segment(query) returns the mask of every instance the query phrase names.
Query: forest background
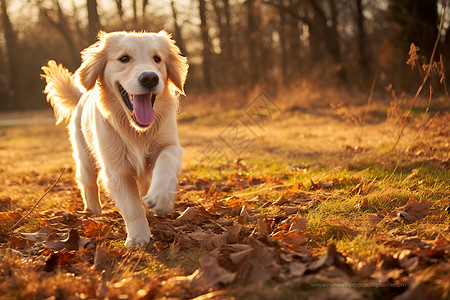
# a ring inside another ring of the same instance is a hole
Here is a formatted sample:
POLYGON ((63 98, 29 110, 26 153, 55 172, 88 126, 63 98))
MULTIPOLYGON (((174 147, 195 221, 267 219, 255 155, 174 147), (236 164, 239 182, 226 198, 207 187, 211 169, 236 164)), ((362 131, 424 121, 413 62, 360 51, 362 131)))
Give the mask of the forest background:
MULTIPOLYGON (((417 65, 427 64, 436 41, 444 2, 439 0, 385 0, 381 1, 359 0, 166 0, 159 1, 139 0, 0 0, 0 110, 20 110, 47 107, 42 92, 44 84, 40 77, 40 68, 51 58, 75 71, 80 63, 80 51, 94 42, 98 31, 131 30, 157 31, 164 29, 172 33, 183 54, 188 57, 190 68, 186 87, 188 95, 219 95, 231 106, 245 105, 243 98, 251 96, 252 91, 263 90, 275 97, 286 91, 299 91, 306 87, 321 90, 332 87, 347 91, 368 94, 373 86, 375 92, 394 88, 399 92, 414 93, 421 82, 424 70, 412 71, 407 63, 411 42, 419 48, 417 65), (228 96, 232 91, 244 97, 228 96)), ((446 84, 443 70, 450 67, 450 34, 447 34, 450 18, 447 12, 438 41, 434 67, 441 70, 431 81, 435 93, 446 93, 446 84)), ((360 96, 347 101, 360 101, 360 96)))

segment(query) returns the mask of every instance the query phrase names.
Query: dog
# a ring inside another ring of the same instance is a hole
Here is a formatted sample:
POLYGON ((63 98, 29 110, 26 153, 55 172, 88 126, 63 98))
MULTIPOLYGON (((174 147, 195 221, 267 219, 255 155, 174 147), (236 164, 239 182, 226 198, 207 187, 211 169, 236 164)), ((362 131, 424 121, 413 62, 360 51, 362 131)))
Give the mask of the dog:
POLYGON ((158 215, 165 216, 174 209, 174 201, 178 179, 181 169, 183 149, 180 145, 177 130, 178 94, 184 95, 184 86, 188 69, 187 59, 181 55, 180 50, 167 32, 161 31, 157 33, 139 32, 99 32, 98 41, 81 52, 82 63, 74 74, 54 61, 49 61, 47 66, 42 67, 43 72, 42 77, 46 80, 45 93, 54 110, 57 124, 67 120, 70 139, 73 149, 73 156, 76 163, 76 177, 86 210, 98 215, 103 211, 99 196, 99 185, 102 185, 120 212, 125 222, 127 234, 125 246, 129 248, 146 245, 151 240, 151 232, 147 221, 145 205, 158 215))

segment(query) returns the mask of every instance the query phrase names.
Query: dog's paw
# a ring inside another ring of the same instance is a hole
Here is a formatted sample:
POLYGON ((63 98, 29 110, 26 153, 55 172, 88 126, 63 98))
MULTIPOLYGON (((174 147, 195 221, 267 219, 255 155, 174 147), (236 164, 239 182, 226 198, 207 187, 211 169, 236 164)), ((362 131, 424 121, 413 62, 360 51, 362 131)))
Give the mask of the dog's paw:
POLYGON ((128 249, 131 249, 140 246, 145 246, 149 243, 152 236, 151 235, 150 231, 148 231, 148 233, 141 234, 138 236, 131 236, 129 234, 126 240, 125 245, 128 249))
POLYGON ((145 205, 158 215, 163 216, 167 216, 174 208, 174 200, 176 192, 177 187, 177 183, 176 179, 171 181, 170 181, 166 189, 160 186, 156 186, 152 185, 149 190, 146 196, 143 197, 143 201, 145 205))
POLYGON ((174 208, 174 196, 172 195, 168 192, 161 191, 157 191, 157 192, 148 193, 147 195, 143 197, 143 201, 147 207, 151 209, 155 214, 162 216, 167 216, 174 208))

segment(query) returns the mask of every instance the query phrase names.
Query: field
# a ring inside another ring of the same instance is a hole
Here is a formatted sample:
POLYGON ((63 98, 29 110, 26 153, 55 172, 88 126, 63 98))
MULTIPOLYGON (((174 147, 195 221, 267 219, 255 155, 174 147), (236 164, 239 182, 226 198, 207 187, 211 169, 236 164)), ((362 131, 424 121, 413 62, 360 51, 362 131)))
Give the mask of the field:
POLYGON ((182 103, 178 126, 181 143, 185 149, 183 173, 179 180, 175 211, 165 218, 147 214, 154 240, 145 248, 130 250, 124 248, 125 233, 123 220, 109 199, 103 194, 104 214, 97 218, 83 212, 82 201, 74 179, 74 165, 65 128, 48 122, 52 111, 0 116, 0 194, 0 299, 189 299, 425 299, 448 299, 450 295, 450 138, 449 99, 437 99, 427 109, 427 99, 408 112, 408 105, 402 102, 376 101, 368 105, 362 100, 360 105, 330 105, 326 101, 300 104, 273 98, 265 93, 256 93, 247 103, 224 108, 211 105, 211 111, 201 110, 211 99, 195 104, 194 98, 182 103), (33 210, 34 205, 56 181, 54 186, 33 210), (15 124, 3 119, 22 118, 15 124))

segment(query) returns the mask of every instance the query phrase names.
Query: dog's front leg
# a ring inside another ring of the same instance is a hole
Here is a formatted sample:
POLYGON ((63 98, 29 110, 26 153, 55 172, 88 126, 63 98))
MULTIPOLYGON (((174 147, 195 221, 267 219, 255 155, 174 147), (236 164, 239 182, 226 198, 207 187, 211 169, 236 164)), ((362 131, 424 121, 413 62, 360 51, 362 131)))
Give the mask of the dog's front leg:
POLYGON ((111 197, 114 201, 122 216, 125 222, 127 233, 127 238, 125 244, 126 248, 132 248, 140 245, 145 246, 150 240, 151 234, 146 216, 146 211, 140 200, 137 185, 135 179, 128 174, 118 174, 110 170, 106 170, 105 182, 109 193, 111 197))
POLYGON ((162 150, 157 158, 153 168, 151 184, 147 193, 143 198, 144 203, 158 215, 165 216, 173 210, 175 194, 177 189, 178 176, 181 170, 182 158, 183 149, 179 146, 175 145, 171 145, 162 150))

